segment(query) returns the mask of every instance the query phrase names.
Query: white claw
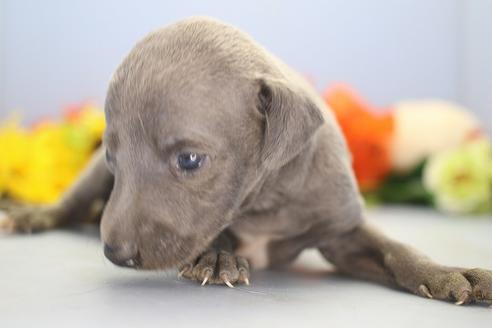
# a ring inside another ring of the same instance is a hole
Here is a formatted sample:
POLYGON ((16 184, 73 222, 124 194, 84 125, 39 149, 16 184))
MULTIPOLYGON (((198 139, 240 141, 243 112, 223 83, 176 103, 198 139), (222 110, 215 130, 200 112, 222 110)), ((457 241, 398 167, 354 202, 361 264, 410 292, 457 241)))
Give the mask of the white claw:
POLYGON ((419 291, 423 293, 424 295, 430 299, 433 299, 433 297, 428 288, 424 285, 420 285, 419 287, 419 291))
POLYGON ((233 288, 235 287, 231 284, 231 282, 226 278, 224 278, 224 282, 228 287, 233 288))
POLYGON ((184 268, 180 271, 178 273, 178 278, 181 278, 185 272, 189 270, 189 269, 190 268, 186 267, 184 268))
POLYGON ((207 282, 210 276, 211 275, 207 274, 201 284, 201 286, 204 286, 207 282))
POLYGON ((245 278, 244 281, 247 286, 251 285, 250 284, 249 279, 247 278, 245 278))
POLYGON ((460 305, 464 304, 467 300, 469 295, 467 294, 469 293, 462 293, 460 298, 455 303, 455 305, 460 305))

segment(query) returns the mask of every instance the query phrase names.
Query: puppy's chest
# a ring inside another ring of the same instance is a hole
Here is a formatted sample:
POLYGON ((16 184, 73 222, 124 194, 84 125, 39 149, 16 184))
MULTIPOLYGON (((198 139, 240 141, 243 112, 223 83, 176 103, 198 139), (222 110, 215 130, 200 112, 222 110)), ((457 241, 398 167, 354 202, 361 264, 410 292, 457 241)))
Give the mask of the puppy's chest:
POLYGON ((239 243, 236 253, 248 259, 252 267, 258 269, 267 267, 270 261, 269 256, 270 245, 276 241, 289 239, 301 233, 309 228, 310 224, 300 217, 294 218, 293 213, 286 208, 282 208, 275 211, 270 211, 262 213, 246 214, 238 219, 230 228, 238 239, 239 243))

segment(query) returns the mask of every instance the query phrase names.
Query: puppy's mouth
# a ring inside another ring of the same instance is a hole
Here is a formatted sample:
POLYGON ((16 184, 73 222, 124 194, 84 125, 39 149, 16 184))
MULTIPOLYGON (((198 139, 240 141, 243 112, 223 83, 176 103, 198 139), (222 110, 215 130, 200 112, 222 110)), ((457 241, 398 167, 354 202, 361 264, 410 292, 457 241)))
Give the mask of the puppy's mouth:
POLYGON ((104 254, 107 259, 115 265, 120 267, 133 268, 137 269, 141 266, 141 262, 140 253, 135 247, 135 251, 129 247, 118 248, 104 244, 104 254))
MULTIPOLYGON (((139 270, 165 270, 175 268, 179 268, 193 261, 196 257, 200 255, 200 250, 196 248, 182 246, 175 244, 172 250, 165 247, 147 247, 139 248, 135 247, 115 248, 104 244, 104 255, 108 260, 117 266, 125 268, 129 268, 139 270)), ((185 245, 189 246, 189 242, 185 245)))
POLYGON ((121 267, 137 269, 139 269, 141 268, 141 264, 138 257, 134 259, 130 259, 122 263, 116 264, 117 265, 121 267))

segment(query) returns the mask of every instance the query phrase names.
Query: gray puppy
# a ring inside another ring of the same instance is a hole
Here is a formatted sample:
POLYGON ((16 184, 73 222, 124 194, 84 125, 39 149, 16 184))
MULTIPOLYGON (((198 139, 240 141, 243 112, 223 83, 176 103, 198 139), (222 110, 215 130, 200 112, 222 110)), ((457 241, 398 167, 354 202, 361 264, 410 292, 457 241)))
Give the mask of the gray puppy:
POLYGON ((303 249, 316 248, 343 273, 401 288, 426 297, 453 301, 458 304, 492 301, 492 271, 480 269, 464 269, 439 265, 408 247, 389 239, 373 229, 363 219, 363 205, 351 169, 351 161, 339 128, 330 112, 309 85, 298 75, 243 33, 232 27, 208 18, 190 18, 154 32, 137 44, 116 71, 109 86, 105 107, 107 123, 103 147, 83 175, 57 205, 15 212, 1 225, 13 231, 42 230, 92 217, 92 209, 105 207, 102 217, 101 230, 105 255, 117 265, 143 269, 159 270, 178 267, 182 276, 201 282, 222 284, 249 283, 249 264, 256 268, 281 266, 291 262, 303 249))

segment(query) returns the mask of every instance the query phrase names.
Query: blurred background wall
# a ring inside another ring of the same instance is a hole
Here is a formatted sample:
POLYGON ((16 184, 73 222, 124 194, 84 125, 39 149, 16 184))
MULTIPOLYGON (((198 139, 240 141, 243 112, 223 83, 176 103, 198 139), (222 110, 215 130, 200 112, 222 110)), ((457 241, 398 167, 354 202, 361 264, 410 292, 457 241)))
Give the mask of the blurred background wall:
POLYGON ((401 99, 416 98, 445 98, 470 106, 481 118, 488 130, 492 130, 492 0, 402 0, 398 1, 370 0, 287 1, 283 0, 243 1, 211 0, 207 1, 97 0, 64 1, 60 0, 0 0, 0 119, 7 117, 9 112, 19 109, 29 120, 57 113, 63 105, 90 100, 102 105, 109 76, 122 58, 141 37, 151 30, 190 15, 211 15, 236 25, 249 33, 267 48, 299 71, 311 77, 321 91, 331 82, 343 81, 351 84, 376 105, 384 106, 401 99))

